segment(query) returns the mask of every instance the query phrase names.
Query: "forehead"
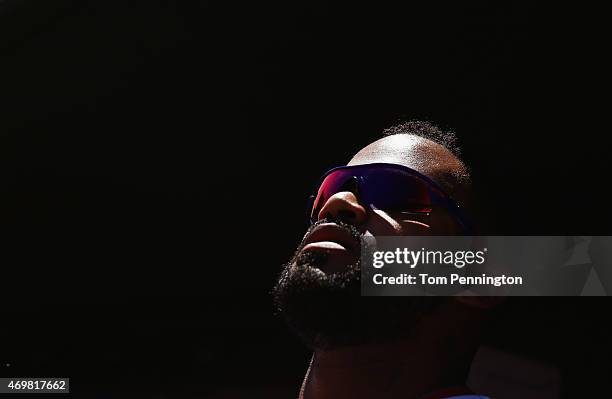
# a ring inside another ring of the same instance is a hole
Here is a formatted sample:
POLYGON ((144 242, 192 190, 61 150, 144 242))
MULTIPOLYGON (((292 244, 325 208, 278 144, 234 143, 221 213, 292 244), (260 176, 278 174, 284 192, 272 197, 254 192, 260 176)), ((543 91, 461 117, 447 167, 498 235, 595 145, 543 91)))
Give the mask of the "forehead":
POLYGON ((444 180, 444 176, 459 170, 464 169, 462 163, 446 148, 430 140, 417 136, 406 134, 399 134, 382 138, 370 144, 359 151, 348 163, 348 166, 372 163, 390 163, 402 165, 417 171, 435 180, 444 180))

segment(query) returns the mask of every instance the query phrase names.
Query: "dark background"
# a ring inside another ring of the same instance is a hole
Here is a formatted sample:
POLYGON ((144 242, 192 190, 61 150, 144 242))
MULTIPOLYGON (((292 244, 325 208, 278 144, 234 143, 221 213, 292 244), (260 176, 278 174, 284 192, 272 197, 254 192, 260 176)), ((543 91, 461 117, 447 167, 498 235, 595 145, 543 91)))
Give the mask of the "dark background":
MULTIPOLYGON (((273 315, 269 291, 282 264, 290 257, 306 227, 306 198, 322 171, 347 162, 356 150, 378 138, 382 129, 405 119, 426 119, 457 132, 478 193, 484 233, 507 235, 610 235, 611 210, 606 190, 609 167, 608 126, 598 120, 604 113, 600 34, 599 10, 516 4, 346 5, 315 1, 265 3, 125 1, 57 1, 0 0, 0 191, 1 268, 0 376, 70 376, 74 391, 108 397, 153 391, 171 397, 266 397, 295 395, 310 355, 273 315)), ((610 356, 607 298, 528 298, 511 304, 488 338, 496 346, 559 366, 567 398, 602 390, 609 373, 603 362, 610 356)))

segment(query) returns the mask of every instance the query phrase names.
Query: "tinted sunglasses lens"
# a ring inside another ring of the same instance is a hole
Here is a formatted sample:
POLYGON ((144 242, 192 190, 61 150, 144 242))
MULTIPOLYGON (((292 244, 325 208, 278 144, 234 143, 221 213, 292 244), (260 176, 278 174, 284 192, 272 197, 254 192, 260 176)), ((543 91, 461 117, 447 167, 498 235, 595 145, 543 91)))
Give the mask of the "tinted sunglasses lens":
POLYGON ((348 190, 345 187, 348 182, 352 181, 353 173, 351 170, 337 170, 326 176, 320 186, 312 206, 310 217, 311 221, 315 222, 318 218, 319 213, 329 198, 340 191, 348 190))
POLYGON ((364 182, 363 191, 367 193, 363 199, 364 203, 389 212, 400 212, 405 211, 419 213, 427 213, 432 211, 432 203, 430 193, 430 188, 427 182, 420 178, 402 170, 387 168, 370 172, 364 182))

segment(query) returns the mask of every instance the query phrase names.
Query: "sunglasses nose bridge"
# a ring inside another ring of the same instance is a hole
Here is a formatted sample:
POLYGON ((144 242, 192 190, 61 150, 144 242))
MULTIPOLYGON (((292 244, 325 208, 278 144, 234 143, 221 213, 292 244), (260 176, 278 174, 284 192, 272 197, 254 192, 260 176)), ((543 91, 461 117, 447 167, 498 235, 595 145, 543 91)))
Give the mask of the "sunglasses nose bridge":
POLYGON ((359 179, 358 177, 353 175, 354 176, 349 177, 347 180, 340 189, 339 191, 347 191, 353 193, 358 200, 359 200, 359 194, 360 189, 359 184, 359 179))
POLYGON ((327 200, 322 206, 317 215, 313 215, 317 220, 326 219, 338 220, 355 225, 359 225, 365 222, 367 218, 367 213, 366 209, 360 202, 358 196, 358 189, 357 178, 351 178, 352 181, 349 186, 345 184, 331 196, 327 200))

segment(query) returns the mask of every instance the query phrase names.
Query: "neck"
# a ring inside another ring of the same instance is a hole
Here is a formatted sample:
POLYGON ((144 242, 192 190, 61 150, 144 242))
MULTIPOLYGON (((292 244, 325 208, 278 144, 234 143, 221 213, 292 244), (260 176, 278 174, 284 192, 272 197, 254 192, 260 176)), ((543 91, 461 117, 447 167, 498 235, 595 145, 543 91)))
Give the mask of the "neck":
POLYGON ((438 389, 461 385, 465 382, 476 346, 473 341, 473 335, 466 335, 464 329, 459 333, 447 324, 445 328, 428 322, 426 326, 417 331, 413 337, 402 341, 386 344, 376 344, 327 350, 315 350, 300 393, 300 399, 340 399, 345 398, 360 399, 365 398, 404 399, 419 398, 438 389))

